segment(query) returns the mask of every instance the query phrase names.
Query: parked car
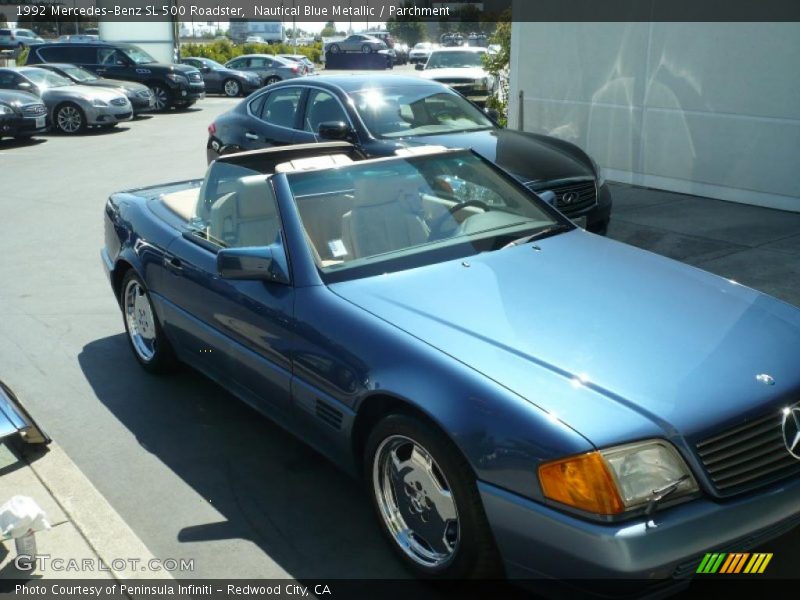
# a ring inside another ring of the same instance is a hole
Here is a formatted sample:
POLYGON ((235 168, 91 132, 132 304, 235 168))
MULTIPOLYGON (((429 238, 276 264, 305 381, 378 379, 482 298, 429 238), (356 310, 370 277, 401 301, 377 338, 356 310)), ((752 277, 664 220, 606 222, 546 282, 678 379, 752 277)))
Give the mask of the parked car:
POLYGON ((245 43, 266 43, 263 37, 256 35, 250 35, 245 38, 245 43))
POLYGON ((611 194, 600 168, 577 146, 553 137, 501 128, 483 111, 443 84, 422 78, 372 74, 368 75, 322 75, 314 78, 280 83, 253 96, 217 118, 209 127, 207 157, 209 162, 222 154, 279 145, 337 139, 351 140, 367 156, 390 156, 399 148, 427 144, 472 148, 514 175, 533 191, 554 191, 558 209, 592 232, 603 233, 607 230, 612 203, 611 194))
POLYGON ((153 57, 139 47, 132 44, 117 42, 100 42, 82 43, 51 43, 31 46, 26 65, 35 65, 46 63, 68 63, 83 67, 99 76, 144 84, 149 87, 154 97, 156 110, 165 110, 171 107, 186 108, 205 96, 205 88, 200 72, 196 69, 187 65, 158 63, 153 57))
POLYGON ((434 48, 434 44, 427 42, 418 42, 409 52, 409 62, 413 64, 423 63, 427 62, 431 52, 434 48))
POLYGON ((465 41, 464 36, 460 33, 445 33, 440 36, 440 42, 441 46, 446 47, 457 47, 464 46, 466 42, 465 41))
POLYGON ((0 381, 0 441, 14 436, 27 445, 41 445, 48 444, 52 441, 47 434, 43 431, 19 401, 10 388, 0 381))
POLYGON ((44 42, 45 41, 30 29, 12 28, 0 28, 0 50, 19 49, 35 44, 44 42))
POLYGON ((387 49, 387 45, 381 40, 370 35, 362 34, 353 34, 342 40, 330 43, 327 50, 332 54, 351 52, 359 52, 367 54, 387 49))
POLYGON ((261 77, 255 73, 230 69, 223 65, 208 58, 196 57, 190 57, 181 59, 182 63, 196 68, 200 71, 207 92, 222 93, 230 97, 246 95, 260 88, 262 84, 261 77))
POLYGON ((88 42, 92 42, 99 41, 100 39, 99 35, 81 34, 73 34, 71 35, 63 35, 59 36, 56 40, 58 42, 68 42, 73 43, 88 42))
POLYGON ((120 122, 132 120, 133 110, 128 98, 121 92, 110 89, 80 85, 67 78, 46 69, 31 67, 0 68, 0 89, 29 92, 41 98, 47 108, 52 125, 59 131, 66 134, 75 134, 84 130, 87 126, 114 127, 120 122))
POLYGON ((47 109, 44 103, 36 96, 27 92, 19 92, 0 89, 0 138, 9 137, 20 139, 28 138, 36 134, 45 132, 48 127, 47 109))
POLYGON ((312 75, 316 73, 316 67, 313 61, 312 61, 306 56, 302 54, 280 54, 279 57, 290 61, 295 62, 304 66, 306 75, 312 75))
POLYGON ((484 105, 490 96, 494 93, 496 85, 495 78, 483 68, 483 60, 486 50, 482 48, 459 47, 457 48, 442 48, 433 50, 425 64, 417 64, 415 68, 421 72, 419 76, 444 83, 477 104, 484 105))
POLYGON ((99 77, 92 72, 75 65, 56 63, 39 64, 38 68, 47 69, 69 79, 77 84, 115 90, 125 95, 131 104, 134 114, 141 114, 155 110, 155 97, 149 88, 145 85, 127 81, 104 78, 99 77))
POLYGON ((393 49, 395 52, 395 58, 396 64, 403 65, 409 63, 409 49, 407 44, 401 43, 395 43, 393 49))
POLYGON ((258 75, 263 85, 270 85, 279 81, 301 77, 304 73, 304 68, 298 63, 271 55, 261 54, 252 54, 250 55, 243 55, 230 60, 225 64, 226 68, 258 75))
POLYGON ((800 500, 800 368, 800 310, 774 298, 679 262, 580 230, 522 184, 471 150, 401 149, 401 157, 360 161, 357 150, 339 144, 274 149, 223 157, 208 168, 205 179, 131 190, 113 195, 106 204, 103 261, 119 304, 133 356, 146 371, 164 372, 180 360, 199 370, 304 440, 336 464, 362 478, 384 535, 401 560, 420 577, 495 577, 502 563, 511 577, 594 580, 609 577, 640 580, 662 594, 675 573, 694 573, 706 553, 731 548, 746 552, 797 525, 800 500))

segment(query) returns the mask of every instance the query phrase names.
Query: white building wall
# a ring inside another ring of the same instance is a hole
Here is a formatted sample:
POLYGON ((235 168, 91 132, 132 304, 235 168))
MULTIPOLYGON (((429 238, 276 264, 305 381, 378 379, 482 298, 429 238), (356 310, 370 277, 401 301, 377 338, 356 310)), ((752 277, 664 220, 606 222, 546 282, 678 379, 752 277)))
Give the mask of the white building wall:
MULTIPOLYGON (((543 23, 515 21, 512 27, 509 126, 518 128, 522 117, 524 130, 550 134, 572 141, 588 151, 607 171, 609 179, 647 186, 800 212, 800 23, 543 23)), ((514 3, 515 20, 518 16, 519 0, 514 3)))

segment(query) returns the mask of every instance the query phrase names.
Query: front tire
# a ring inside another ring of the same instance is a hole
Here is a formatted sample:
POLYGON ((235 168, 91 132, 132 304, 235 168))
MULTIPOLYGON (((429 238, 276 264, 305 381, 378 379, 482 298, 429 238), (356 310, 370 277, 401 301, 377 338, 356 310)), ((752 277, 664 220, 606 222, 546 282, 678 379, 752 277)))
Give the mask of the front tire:
POLYGON ((328 51, 329 50, 331 54, 339 54, 341 50, 340 46, 337 44, 333 44, 329 47, 328 51))
POLYGON ((153 83, 149 85, 155 101, 154 107, 156 111, 162 111, 167 110, 172 106, 173 100, 171 91, 164 86, 158 83, 153 83))
POLYGON ((373 52, 373 51, 372 47, 367 44, 364 44, 362 47, 362 53, 367 54, 369 54, 373 52))
POLYGON ((364 456, 364 471, 369 493, 383 532, 404 564, 420 577, 442 579, 483 578, 497 577, 501 572, 496 547, 482 506, 473 472, 461 453, 445 436, 423 420, 403 414, 392 414, 380 421, 368 436, 364 456))
POLYGON ((238 97, 241 93, 241 84, 235 79, 226 79, 223 84, 223 90, 224 94, 228 97, 238 97))
POLYGON ((174 352, 159 323, 145 284, 132 268, 125 275, 121 288, 120 303, 123 313, 123 318, 128 340, 134 355, 141 366, 147 371, 153 373, 166 373, 174 370, 177 365, 177 361, 174 352))
POLYGON ((73 135, 82 132, 86 127, 86 118, 81 108, 75 104, 68 102, 60 105, 54 110, 54 122, 58 131, 67 135, 73 135))

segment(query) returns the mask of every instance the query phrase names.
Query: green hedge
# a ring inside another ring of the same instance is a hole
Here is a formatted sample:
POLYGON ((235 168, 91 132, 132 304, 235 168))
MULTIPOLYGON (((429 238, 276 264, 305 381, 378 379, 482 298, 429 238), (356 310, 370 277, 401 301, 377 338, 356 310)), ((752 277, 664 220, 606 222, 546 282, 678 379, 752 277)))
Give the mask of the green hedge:
POLYGON ((187 43, 181 45, 181 56, 186 57, 201 57, 211 59, 223 64, 235 57, 244 54, 292 54, 296 53, 305 55, 315 63, 319 63, 322 50, 322 42, 317 42, 309 46, 298 46, 295 53, 295 47, 288 43, 277 44, 253 43, 247 43, 240 45, 235 45, 229 40, 217 40, 210 43, 187 43))

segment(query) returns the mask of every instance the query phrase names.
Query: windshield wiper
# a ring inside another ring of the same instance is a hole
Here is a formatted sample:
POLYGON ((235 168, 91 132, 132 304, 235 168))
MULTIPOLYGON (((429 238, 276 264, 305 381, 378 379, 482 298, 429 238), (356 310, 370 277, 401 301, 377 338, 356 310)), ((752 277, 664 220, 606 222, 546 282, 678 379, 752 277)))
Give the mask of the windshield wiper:
POLYGON ((532 234, 527 235, 514 240, 502 247, 504 248, 513 247, 519 245, 525 244, 540 238, 548 236, 559 232, 572 230, 573 226, 561 223, 559 223, 540 230, 532 234))

